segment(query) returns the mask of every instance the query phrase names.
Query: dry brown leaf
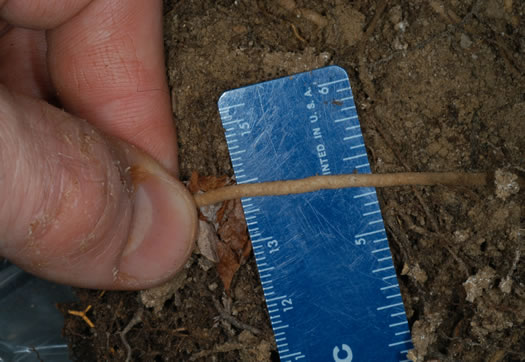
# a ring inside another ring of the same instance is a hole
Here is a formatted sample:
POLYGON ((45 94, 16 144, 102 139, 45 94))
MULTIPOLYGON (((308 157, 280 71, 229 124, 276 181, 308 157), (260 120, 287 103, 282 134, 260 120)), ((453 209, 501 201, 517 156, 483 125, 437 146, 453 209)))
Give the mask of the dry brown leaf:
MULTIPOLYGON (((215 215, 203 215, 202 210, 198 213, 202 223, 206 225, 206 235, 199 239, 199 247, 208 259, 212 260, 216 251, 217 271, 227 293, 229 293, 233 277, 241 265, 245 263, 251 252, 251 242, 248 235, 246 222, 245 221, 241 201, 237 199, 223 202, 217 210, 215 215), (209 222, 215 223, 217 230, 215 230, 209 222), (214 231, 218 235, 212 238, 212 234, 214 231), (215 242, 215 246, 210 244, 215 242)), ((204 192, 231 184, 232 180, 226 176, 219 177, 211 176, 199 176, 197 172, 193 172, 187 188, 193 193, 204 192)), ((211 209, 207 209, 208 213, 211 209)))
MULTIPOLYGON (((217 213, 217 220, 219 224, 218 233, 224 247, 229 249, 232 252, 227 254, 229 258, 235 257, 235 264, 226 259, 224 263, 231 263, 230 270, 237 270, 239 266, 245 263, 251 252, 251 243, 248 235, 246 222, 245 221, 241 201, 237 200, 229 200, 224 202, 221 208, 217 213)), ((224 284, 226 292, 228 293, 234 273, 227 273, 225 267, 219 269, 219 273, 224 284)), ((221 259, 220 264, 223 263, 221 259)))
POLYGON ((222 176, 218 177, 212 176, 200 176, 195 170, 191 176, 188 188, 191 193, 196 193, 200 191, 204 192, 225 186, 230 183, 230 178, 227 176, 222 176))
POLYGON ((241 202, 238 200, 230 200, 225 202, 224 212, 221 218, 218 218, 219 224, 218 234, 223 241, 229 245, 239 258, 240 264, 243 264, 246 260, 251 250, 251 245, 247 230, 247 226, 245 220, 241 202), (246 255, 246 249, 248 249, 248 255, 246 255))
POLYGON ((241 265, 238 261, 238 257, 232 249, 225 242, 219 241, 217 245, 217 254, 219 259, 219 263, 217 265, 217 270, 225 289, 226 293, 229 294, 231 283, 235 274, 241 265))
POLYGON ((199 220, 199 235, 197 240, 197 244, 200 254, 204 256, 209 260, 215 263, 217 263, 219 260, 217 253, 217 245, 219 241, 216 231, 212 224, 208 222, 203 220, 199 220))

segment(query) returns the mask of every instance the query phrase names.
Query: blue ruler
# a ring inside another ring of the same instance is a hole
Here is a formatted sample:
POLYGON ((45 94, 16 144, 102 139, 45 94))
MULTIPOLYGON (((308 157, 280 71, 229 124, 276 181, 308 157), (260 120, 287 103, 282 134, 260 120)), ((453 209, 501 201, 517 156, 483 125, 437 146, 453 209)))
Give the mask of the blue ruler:
MULTIPOLYGON (((271 322, 281 361, 406 361, 406 353, 412 346, 410 333, 380 209, 374 187, 322 191, 297 195, 244 198, 242 202, 271 322)), ((370 173, 369 163, 347 74, 341 67, 332 66, 224 92, 218 103, 236 179, 238 184, 303 178, 308 176, 350 173, 370 173)))

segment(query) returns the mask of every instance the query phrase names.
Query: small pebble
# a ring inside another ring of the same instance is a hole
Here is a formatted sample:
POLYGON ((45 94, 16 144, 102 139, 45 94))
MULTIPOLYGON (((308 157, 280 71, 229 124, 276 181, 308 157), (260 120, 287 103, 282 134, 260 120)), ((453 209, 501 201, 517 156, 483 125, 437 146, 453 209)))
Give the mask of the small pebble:
POLYGON ((473 42, 472 41, 469 37, 469 36, 465 34, 461 34, 460 40, 460 44, 461 48, 466 49, 470 48, 473 42))
POLYGON ((212 283, 208 285, 208 289, 211 291, 215 291, 218 287, 218 284, 215 282, 212 283))

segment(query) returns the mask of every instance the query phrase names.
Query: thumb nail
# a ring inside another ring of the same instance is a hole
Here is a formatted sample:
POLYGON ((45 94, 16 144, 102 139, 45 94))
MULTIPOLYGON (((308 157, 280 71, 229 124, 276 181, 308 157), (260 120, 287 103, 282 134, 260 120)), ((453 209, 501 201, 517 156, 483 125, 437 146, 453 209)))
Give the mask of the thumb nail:
POLYGON ((139 159, 130 170, 132 180, 134 187, 134 204, 131 230, 126 244, 116 276, 122 284, 132 288, 135 281, 140 280, 141 287, 157 284, 170 277, 183 267, 192 250, 197 231, 197 210, 192 197, 182 183, 174 179, 161 167, 139 151, 139 159))

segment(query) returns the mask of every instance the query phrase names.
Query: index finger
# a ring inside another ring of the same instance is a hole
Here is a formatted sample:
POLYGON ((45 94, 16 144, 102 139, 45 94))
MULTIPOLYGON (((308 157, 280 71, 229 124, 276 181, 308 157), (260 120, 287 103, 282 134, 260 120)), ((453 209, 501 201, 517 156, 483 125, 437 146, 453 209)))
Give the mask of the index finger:
POLYGON ((146 151, 174 173, 177 169, 176 142, 171 110, 169 92, 165 74, 162 29, 162 2, 158 0, 151 1, 135 0, 94 0, 76 15, 56 28, 48 31, 48 65, 52 80, 63 106, 72 113, 85 119, 107 133, 132 143, 146 151))

